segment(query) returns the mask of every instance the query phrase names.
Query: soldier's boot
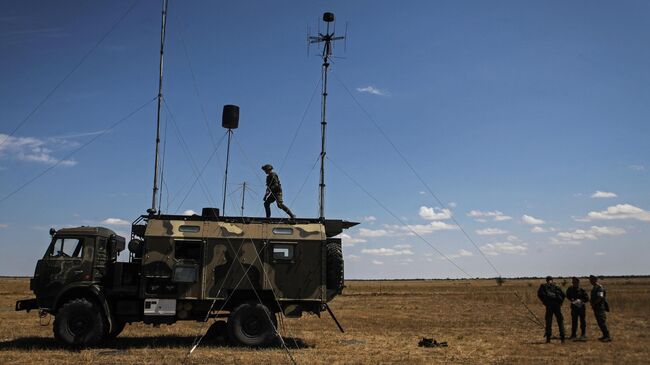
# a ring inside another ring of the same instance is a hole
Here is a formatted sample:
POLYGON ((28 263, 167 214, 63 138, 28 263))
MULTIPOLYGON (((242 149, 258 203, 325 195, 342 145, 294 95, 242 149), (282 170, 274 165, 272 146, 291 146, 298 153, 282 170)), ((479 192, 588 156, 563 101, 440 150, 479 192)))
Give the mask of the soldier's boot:
POLYGON ((546 341, 544 342, 549 343, 551 342, 551 337, 550 336, 546 336, 546 341))

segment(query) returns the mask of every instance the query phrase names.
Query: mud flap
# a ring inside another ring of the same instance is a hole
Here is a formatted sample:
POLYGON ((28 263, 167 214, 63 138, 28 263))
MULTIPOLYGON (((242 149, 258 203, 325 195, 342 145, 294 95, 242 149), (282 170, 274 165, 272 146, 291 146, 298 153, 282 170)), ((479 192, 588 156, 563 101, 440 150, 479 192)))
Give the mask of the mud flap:
POLYGON ((16 311, 20 311, 24 310, 28 312, 33 309, 39 309, 37 299, 33 298, 34 299, 30 299, 20 300, 16 302, 15 309, 16 311))

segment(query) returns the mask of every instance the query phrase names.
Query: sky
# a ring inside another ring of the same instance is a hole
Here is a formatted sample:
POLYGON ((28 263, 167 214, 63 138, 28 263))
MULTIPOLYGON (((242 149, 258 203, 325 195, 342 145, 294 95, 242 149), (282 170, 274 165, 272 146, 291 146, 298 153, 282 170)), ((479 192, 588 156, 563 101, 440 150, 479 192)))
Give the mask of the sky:
MULTIPOLYGON (((431 278, 650 274, 650 46, 650 4, 646 1, 288 1, 170 1, 165 51, 161 128, 164 163, 161 206, 166 213, 188 214, 209 206, 221 207, 226 149, 221 121, 223 104, 240 105, 240 125, 233 135, 225 214, 241 215, 242 185, 245 181, 244 215, 263 216, 264 164, 272 163, 280 176, 286 204, 300 217, 318 217, 318 159, 320 151, 320 50, 307 45, 307 35, 317 33, 322 12, 336 13, 336 33, 348 38, 336 44, 329 79, 325 217, 362 222, 343 234, 346 278, 431 278)), ((161 1, 27 1, 0 1, 0 248, 0 275, 30 275, 49 243, 49 227, 104 226, 128 236, 131 222, 151 206, 160 38, 161 1)), ((285 214, 274 207, 274 216, 285 214)))

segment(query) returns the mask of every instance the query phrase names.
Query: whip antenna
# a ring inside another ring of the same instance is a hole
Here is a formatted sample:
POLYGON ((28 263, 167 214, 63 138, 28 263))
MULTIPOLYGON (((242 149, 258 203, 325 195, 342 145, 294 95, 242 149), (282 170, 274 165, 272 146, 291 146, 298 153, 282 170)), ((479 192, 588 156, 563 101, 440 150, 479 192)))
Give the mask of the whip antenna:
POLYGON ((166 28, 166 20, 168 4, 168 0, 163 0, 162 6, 161 27, 161 41, 160 48, 159 71, 159 88, 157 98, 157 119, 156 134, 155 149, 154 176, 151 208, 146 211, 151 215, 155 214, 159 211, 156 206, 158 189, 159 150, 160 138, 160 121, 162 96, 163 76, 163 61, 164 47, 166 28))
POLYGON ((327 78, 330 62, 332 55, 332 41, 341 40, 345 38, 344 36, 336 36, 334 29, 330 34, 330 24, 334 23, 335 17, 333 13, 329 12, 325 12, 321 18, 326 24, 326 30, 324 34, 320 32, 320 28, 317 36, 309 36, 308 40, 310 44, 319 44, 323 43, 322 54, 323 63, 322 64, 322 95, 321 118, 321 143, 320 166, 319 195, 319 219, 324 221, 325 178, 326 138, 326 124, 327 126, 326 115, 327 87, 327 78))

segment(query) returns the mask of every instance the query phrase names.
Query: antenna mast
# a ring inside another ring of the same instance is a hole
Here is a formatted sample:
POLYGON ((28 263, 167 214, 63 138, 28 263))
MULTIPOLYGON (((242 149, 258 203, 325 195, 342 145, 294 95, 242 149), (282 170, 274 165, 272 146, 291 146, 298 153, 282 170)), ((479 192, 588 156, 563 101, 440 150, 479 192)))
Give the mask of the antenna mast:
POLYGON ((166 20, 168 4, 168 0, 163 0, 162 6, 161 27, 161 42, 160 49, 159 72, 159 88, 157 98, 157 120, 156 131, 155 154, 154 176, 151 208, 146 211, 151 215, 152 215, 158 212, 156 205, 158 189, 159 149, 160 139, 160 121, 162 96, 163 78, 163 63, 164 47, 166 28, 166 20))
POLYGON ((231 140, 233 133, 233 129, 238 129, 239 119, 239 107, 235 105, 224 105, 223 109, 222 118, 222 127, 227 129, 228 138, 227 151, 223 188, 223 194, 222 215, 225 215, 226 200, 227 194, 228 168, 229 168, 230 152, 231 140))
POLYGON ((326 127, 327 123, 326 118, 327 84, 327 77, 330 63, 329 60, 332 55, 332 42, 346 38, 342 36, 336 36, 334 31, 330 32, 330 23, 333 23, 335 19, 334 14, 330 12, 325 12, 322 18, 326 25, 326 30, 325 34, 319 32, 317 36, 309 36, 308 40, 310 44, 319 43, 324 43, 322 55, 323 62, 322 65, 322 95, 321 118, 321 143, 320 166, 319 195, 319 219, 324 221, 325 178, 326 137, 326 127))

